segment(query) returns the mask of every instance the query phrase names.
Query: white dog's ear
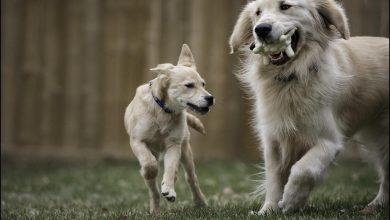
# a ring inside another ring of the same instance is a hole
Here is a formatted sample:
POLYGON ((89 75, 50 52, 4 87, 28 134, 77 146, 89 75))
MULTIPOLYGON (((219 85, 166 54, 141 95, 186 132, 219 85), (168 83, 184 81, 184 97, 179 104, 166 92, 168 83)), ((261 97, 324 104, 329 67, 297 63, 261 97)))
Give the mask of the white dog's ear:
POLYGON ((163 64, 159 64, 154 68, 152 68, 149 70, 156 74, 169 74, 171 69, 175 68, 174 67, 174 65, 169 63, 165 63, 163 64))
POLYGON ((178 61, 177 65, 181 65, 193 68, 196 70, 195 60, 194 59, 190 49, 188 45, 183 43, 180 55, 178 61))
POLYGON ((341 35, 342 38, 347 39, 350 37, 350 32, 348 23, 347 18, 345 14, 345 12, 341 5, 337 3, 333 0, 320 0, 317 5, 318 11, 321 16, 324 20, 326 26, 327 26, 328 29, 330 25, 332 25, 338 30, 341 35))
POLYGON ((230 53, 232 54, 237 51, 240 46, 249 41, 252 37, 252 31, 251 10, 251 5, 255 2, 251 2, 249 3, 248 3, 239 16, 239 17, 234 27, 232 35, 230 37, 229 43, 230 49, 230 53))

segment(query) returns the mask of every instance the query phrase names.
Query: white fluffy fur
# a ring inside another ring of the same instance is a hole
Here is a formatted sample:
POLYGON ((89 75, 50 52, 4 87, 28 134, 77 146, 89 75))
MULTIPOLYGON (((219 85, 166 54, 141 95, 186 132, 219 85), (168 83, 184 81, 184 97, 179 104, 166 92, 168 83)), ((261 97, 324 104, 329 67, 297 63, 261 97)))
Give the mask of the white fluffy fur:
POLYGON ((242 51, 242 69, 237 75, 254 100, 255 128, 261 141, 265 166, 265 178, 264 183, 265 201, 258 214, 263 214, 271 210, 287 212, 297 210, 304 206, 311 190, 322 177, 343 146, 346 140, 353 138, 366 147, 377 167, 380 178, 379 192, 373 201, 367 206, 371 209, 388 204, 389 180, 389 139, 388 135, 389 113, 389 91, 388 87, 389 77, 389 46, 388 39, 375 37, 349 37, 349 28, 343 8, 333 0, 286 0, 281 2, 293 6, 287 10, 280 10, 281 1, 269 0, 257 0, 247 4, 239 16, 230 39, 231 52, 242 51), (294 27, 298 28, 300 39, 295 52, 296 56, 283 65, 263 65, 262 55, 253 54, 247 47, 253 40, 254 26, 264 22, 272 24, 273 28, 271 34, 277 37, 294 27), (284 77, 295 71, 297 79, 289 82, 276 81, 274 77, 284 77), (318 66, 318 73, 309 69, 314 64, 318 66), (261 11, 260 15, 256 15, 257 9, 261 11))

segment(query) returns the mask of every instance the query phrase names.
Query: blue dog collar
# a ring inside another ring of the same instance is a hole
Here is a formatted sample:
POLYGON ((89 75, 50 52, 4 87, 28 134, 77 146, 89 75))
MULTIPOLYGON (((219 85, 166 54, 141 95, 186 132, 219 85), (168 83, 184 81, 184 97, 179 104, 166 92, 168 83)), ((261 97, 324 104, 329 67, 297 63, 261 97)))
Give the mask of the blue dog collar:
POLYGON ((164 111, 165 112, 170 114, 175 112, 174 111, 174 110, 171 109, 167 107, 165 102, 154 95, 152 90, 151 87, 152 86, 152 82, 150 80, 149 85, 150 89, 151 89, 151 93, 152 96, 154 100, 164 111))

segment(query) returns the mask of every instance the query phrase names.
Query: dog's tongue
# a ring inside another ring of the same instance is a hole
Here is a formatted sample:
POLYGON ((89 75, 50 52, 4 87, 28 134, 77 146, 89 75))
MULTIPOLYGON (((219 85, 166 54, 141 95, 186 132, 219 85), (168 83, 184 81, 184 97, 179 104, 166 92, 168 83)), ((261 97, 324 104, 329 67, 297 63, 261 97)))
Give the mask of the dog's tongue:
POLYGON ((272 59, 277 59, 281 57, 282 56, 282 52, 278 52, 280 53, 272 54, 270 55, 272 59))

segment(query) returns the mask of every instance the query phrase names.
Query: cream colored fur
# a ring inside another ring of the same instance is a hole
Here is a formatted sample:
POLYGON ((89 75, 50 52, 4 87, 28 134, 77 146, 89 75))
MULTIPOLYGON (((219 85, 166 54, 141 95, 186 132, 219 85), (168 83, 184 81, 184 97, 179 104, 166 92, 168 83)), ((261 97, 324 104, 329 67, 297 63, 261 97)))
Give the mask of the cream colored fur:
POLYGON ((181 162, 186 172, 186 177, 191 189, 195 204, 199 206, 205 206, 206 202, 205 197, 200 189, 195 170, 193 158, 190 143, 190 133, 187 125, 189 125, 198 131, 204 134, 204 128, 200 120, 193 115, 186 112, 188 102, 207 109, 214 103, 208 103, 204 98, 211 95, 204 88, 204 81, 197 72, 194 59, 188 46, 184 44, 179 58, 178 65, 166 64, 161 64, 150 70, 159 76, 152 80, 151 85, 148 83, 138 87, 134 98, 127 107, 124 119, 126 129, 130 137, 130 145, 141 166, 141 174, 144 178, 149 190, 150 204, 150 212, 159 212, 160 196, 158 189, 156 179, 158 172, 158 162, 160 155, 164 159, 164 173, 161 185, 161 194, 169 201, 173 202, 176 198, 176 193, 174 187, 179 162, 181 162), (172 113, 167 113, 157 104, 152 95, 164 101, 169 109, 175 111, 172 113), (192 83, 194 85, 191 89, 185 86, 192 83))
POLYGON ((377 168, 380 179, 379 192, 367 209, 388 205, 389 181, 389 63, 389 42, 388 38, 370 37, 349 37, 349 28, 343 8, 333 0, 287 0, 283 1, 267 0, 257 0, 247 4, 239 16, 230 39, 231 52, 241 51, 242 55, 242 69, 237 75, 254 101, 255 121, 254 125, 260 139, 265 163, 265 177, 264 184, 265 200, 259 214, 263 214, 272 210, 286 212, 298 210, 304 206, 314 185, 322 178, 328 167, 343 148, 343 143, 349 139, 353 138, 365 146, 377 168), (276 37, 297 26, 300 36, 298 46, 295 52, 296 56, 283 65, 263 65, 262 55, 254 54, 248 49, 250 43, 254 41, 254 27, 264 21, 273 25, 272 33, 276 37), (297 79, 288 82, 275 81, 275 77, 285 77, 295 71, 297 79), (281 2, 292 6, 287 10, 280 10, 281 2), (317 67, 318 73, 311 68, 314 63, 317 67), (255 14, 259 8, 262 13, 255 14))

